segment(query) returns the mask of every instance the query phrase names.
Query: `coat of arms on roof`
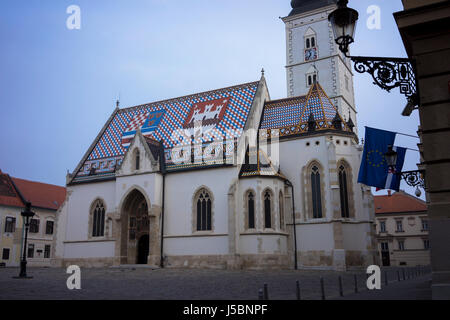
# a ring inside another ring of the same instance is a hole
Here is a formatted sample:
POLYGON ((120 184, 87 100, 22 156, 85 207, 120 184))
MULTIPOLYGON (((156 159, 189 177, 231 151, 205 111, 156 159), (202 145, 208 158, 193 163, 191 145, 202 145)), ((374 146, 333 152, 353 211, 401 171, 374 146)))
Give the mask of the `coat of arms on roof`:
POLYGON ((230 98, 223 98, 210 101, 207 101, 196 103, 192 106, 191 110, 185 121, 183 128, 189 130, 190 135, 197 136, 201 133, 200 128, 203 134, 209 131, 215 127, 222 120, 226 110, 230 98))
POLYGON ((124 148, 128 148, 135 135, 137 130, 140 129, 143 135, 148 135, 156 130, 164 115, 165 111, 163 110, 156 110, 158 111, 148 112, 142 113, 135 115, 128 125, 127 129, 123 132, 122 139, 122 145, 124 148))

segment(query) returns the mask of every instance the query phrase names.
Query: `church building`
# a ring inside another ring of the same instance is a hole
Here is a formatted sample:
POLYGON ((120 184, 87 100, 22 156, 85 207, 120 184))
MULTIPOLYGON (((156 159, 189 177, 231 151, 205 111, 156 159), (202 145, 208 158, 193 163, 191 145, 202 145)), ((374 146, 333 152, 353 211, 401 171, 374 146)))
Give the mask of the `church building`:
POLYGON ((167 268, 276 269, 311 268, 341 270, 375 264, 377 246, 375 239, 373 199, 370 188, 356 183, 363 150, 357 135, 352 69, 350 63, 336 47, 328 16, 336 7, 336 0, 292 0, 292 13, 283 19, 286 26, 287 99, 271 100, 264 75, 257 81, 123 109, 116 108, 74 171, 67 176, 67 197, 57 216, 54 266, 75 264, 88 267, 143 264, 167 268))

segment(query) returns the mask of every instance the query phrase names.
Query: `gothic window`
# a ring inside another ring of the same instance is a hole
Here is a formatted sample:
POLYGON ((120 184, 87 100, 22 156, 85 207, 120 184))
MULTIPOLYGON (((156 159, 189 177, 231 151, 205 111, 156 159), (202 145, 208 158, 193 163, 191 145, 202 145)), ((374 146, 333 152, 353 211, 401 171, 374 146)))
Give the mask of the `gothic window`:
POLYGON ((266 229, 271 228, 272 228, 272 214, 271 201, 272 201, 271 197, 271 193, 268 191, 267 190, 264 194, 264 225, 266 229))
POLYGON ((136 149, 135 154, 135 170, 140 170, 140 153, 138 149, 136 149))
POLYGON ((346 168, 342 163, 339 167, 339 180, 340 194, 341 212, 341 216, 344 218, 348 218, 350 217, 349 204, 348 185, 347 178, 347 172, 346 168))
POLYGON ((212 201, 209 192, 205 189, 201 189, 198 193, 195 199, 196 207, 196 231, 212 231, 212 201))
POLYGON ((249 192, 247 198, 248 204, 247 202, 248 210, 248 228, 250 229, 254 229, 255 227, 255 203, 254 194, 251 192, 249 192))
POLYGON ((312 203, 313 213, 313 218, 315 219, 322 218, 322 206, 321 185, 321 178, 319 169, 317 166, 313 166, 311 170, 310 178, 311 180, 312 203))
POLYGON ((105 208, 103 202, 99 200, 97 200, 94 204, 92 214, 92 237, 103 237, 104 235, 105 221, 105 208))
POLYGON ((279 197, 279 208, 280 226, 280 230, 284 230, 284 208, 283 195, 281 191, 280 190, 279 197))
POLYGON ((305 34, 305 49, 317 48, 315 47, 317 47, 316 35, 313 29, 309 27, 305 34))

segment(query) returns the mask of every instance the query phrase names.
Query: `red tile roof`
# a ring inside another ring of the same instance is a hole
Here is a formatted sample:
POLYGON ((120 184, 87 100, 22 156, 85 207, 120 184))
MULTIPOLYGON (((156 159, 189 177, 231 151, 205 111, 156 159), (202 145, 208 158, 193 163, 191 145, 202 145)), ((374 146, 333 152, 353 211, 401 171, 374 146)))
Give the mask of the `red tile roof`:
POLYGON ((58 209, 64 201, 66 196, 66 188, 64 187, 31 181, 16 178, 12 178, 15 185, 19 190, 21 194, 25 199, 27 201, 31 202, 33 207, 37 207, 54 210, 58 209))
POLYGON ((9 175, 5 174, 0 171, 0 205, 12 206, 19 207, 24 207, 24 203, 22 201, 13 184, 9 175))
POLYGON ((420 199, 408 194, 404 192, 397 192, 390 196, 389 195, 381 196, 374 196, 375 214, 390 213, 398 213, 411 212, 426 211, 427 209, 426 203, 420 199))

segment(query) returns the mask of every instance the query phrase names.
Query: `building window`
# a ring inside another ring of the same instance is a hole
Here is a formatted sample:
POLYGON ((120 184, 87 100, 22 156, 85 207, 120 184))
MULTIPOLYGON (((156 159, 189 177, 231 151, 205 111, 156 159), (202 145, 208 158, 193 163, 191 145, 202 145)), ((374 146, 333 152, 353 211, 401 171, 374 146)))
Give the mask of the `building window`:
POLYGON ((212 201, 210 196, 206 189, 201 189, 198 194, 196 198, 197 227, 197 231, 212 231, 212 201))
POLYGON ((250 229, 254 229, 255 227, 255 207, 254 194, 251 192, 249 192, 247 202, 248 200, 248 228, 250 229))
POLYGON ((428 220, 423 219, 422 222, 422 231, 428 231, 428 220))
POLYGON ((140 153, 138 149, 136 149, 135 154, 135 170, 140 170, 140 153))
POLYGON ((405 249, 405 245, 404 240, 399 240, 398 243, 398 248, 400 251, 404 251, 405 249))
POLYGON ((29 244, 28 247, 28 255, 27 253, 28 258, 33 258, 34 256, 34 244, 29 244))
POLYGON ((403 224, 401 220, 396 220, 396 232, 403 232, 403 224))
POLYGON ((4 248, 2 254, 2 260, 9 260, 10 253, 10 249, 8 248, 4 248))
POLYGON ((38 233, 39 231, 40 220, 36 219, 31 219, 30 223, 29 232, 32 233, 38 233))
POLYGON ((92 223, 92 237, 103 237, 104 235, 105 219, 105 208, 102 201, 98 200, 97 200, 94 205, 92 215, 93 222, 92 223))
POLYGON ((312 198, 313 214, 313 218, 315 219, 322 218, 322 208, 321 189, 321 185, 319 168, 317 166, 313 166, 311 172, 311 184, 312 198))
POLYGON ((315 73, 308 74, 307 77, 307 86, 309 87, 318 82, 318 76, 317 72, 313 72, 315 73))
POLYGON ((424 245, 424 249, 427 250, 431 249, 430 248, 430 243, 428 239, 424 239, 423 241, 424 245))
POLYGON ((265 227, 266 229, 271 228, 272 228, 272 224, 271 205, 271 195, 269 191, 266 191, 264 195, 264 215, 265 227))
POLYGON ((280 190, 279 197, 279 207, 280 225, 280 229, 283 230, 284 230, 284 206, 283 195, 281 191, 280 190))
POLYGON ((346 169, 344 165, 339 166, 339 180, 340 192, 341 212, 341 216, 344 218, 348 218, 350 217, 349 206, 348 187, 347 180, 347 173, 346 169))
POLYGON ((310 35, 305 38, 305 48, 308 49, 315 48, 317 47, 316 38, 314 35, 310 35))
POLYGON ((380 221, 380 232, 385 233, 386 231, 386 222, 384 221, 380 221))
POLYGON ((385 252, 388 251, 389 251, 389 247, 387 242, 382 242, 381 245, 381 251, 385 252))
POLYGON ((54 222, 52 221, 47 221, 46 224, 46 234, 48 235, 52 235, 53 233, 54 226, 54 222))
POLYGON ((50 255, 51 245, 45 245, 44 254, 44 258, 48 259, 49 257, 50 259, 50 255))
POLYGON ((12 217, 6 217, 5 224, 5 233, 13 233, 15 232, 16 218, 12 217))

